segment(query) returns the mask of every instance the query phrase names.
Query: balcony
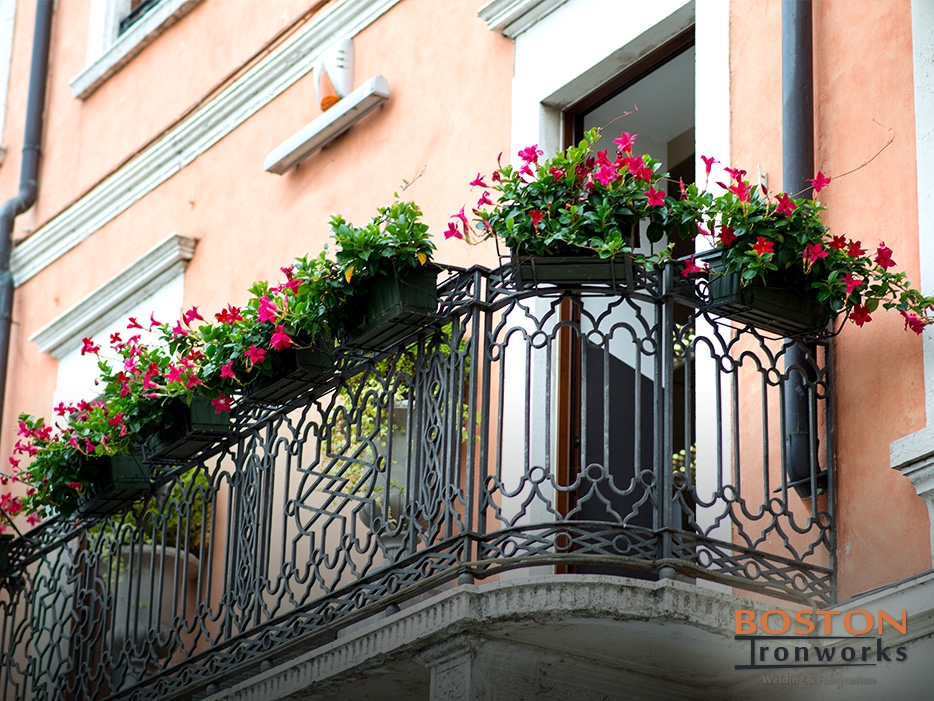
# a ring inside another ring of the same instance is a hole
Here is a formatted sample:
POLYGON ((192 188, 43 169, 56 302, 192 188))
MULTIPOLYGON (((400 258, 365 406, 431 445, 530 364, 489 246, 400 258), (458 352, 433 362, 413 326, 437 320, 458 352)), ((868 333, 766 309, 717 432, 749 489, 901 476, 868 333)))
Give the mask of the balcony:
POLYGON ((833 423, 829 340, 802 344, 805 362, 784 367, 792 342, 712 316, 692 286, 670 271, 632 270, 608 284, 518 282, 510 266, 451 272, 440 288, 440 306, 432 323, 386 349, 342 348, 334 373, 320 383, 296 387, 288 397, 241 398, 230 433, 185 465, 161 464, 148 500, 108 519, 48 522, 17 543, 0 596, 0 687, 3 699, 202 698, 333 641, 362 624, 478 582, 521 582, 530 575, 603 575, 651 582, 675 580, 688 589, 712 588, 819 605, 834 602, 832 476, 833 423), (795 395, 805 408, 806 459, 797 465, 786 449, 786 405, 795 395))

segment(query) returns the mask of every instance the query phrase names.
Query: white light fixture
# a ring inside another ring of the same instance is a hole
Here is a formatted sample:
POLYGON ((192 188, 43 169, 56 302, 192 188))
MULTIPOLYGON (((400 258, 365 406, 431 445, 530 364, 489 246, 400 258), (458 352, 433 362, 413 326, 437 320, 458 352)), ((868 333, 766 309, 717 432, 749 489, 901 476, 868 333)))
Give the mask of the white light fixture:
POLYGON ((338 102, 308 125, 283 142, 269 153, 264 162, 265 171, 282 175, 316 151, 326 146, 350 128, 354 124, 379 106, 389 98, 389 90, 387 81, 382 75, 376 75, 338 102))

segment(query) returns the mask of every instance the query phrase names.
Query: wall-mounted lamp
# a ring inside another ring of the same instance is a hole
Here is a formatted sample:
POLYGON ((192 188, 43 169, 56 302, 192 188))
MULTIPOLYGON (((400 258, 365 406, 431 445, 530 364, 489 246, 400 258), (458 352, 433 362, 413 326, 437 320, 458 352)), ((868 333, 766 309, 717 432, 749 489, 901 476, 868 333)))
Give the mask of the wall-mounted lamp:
POLYGON ((387 81, 382 75, 376 75, 341 100, 319 117, 279 145, 268 154, 264 162, 264 168, 268 173, 283 174, 316 151, 326 146, 350 128, 355 123, 379 106, 389 98, 389 90, 387 81))
POLYGON ((314 67, 315 83, 317 98, 323 114, 270 152, 264 162, 264 169, 275 174, 283 174, 316 151, 326 146, 346 131, 355 123, 379 106, 389 97, 388 83, 384 77, 376 75, 353 92, 354 55, 352 39, 345 39, 336 43, 323 52, 314 67))

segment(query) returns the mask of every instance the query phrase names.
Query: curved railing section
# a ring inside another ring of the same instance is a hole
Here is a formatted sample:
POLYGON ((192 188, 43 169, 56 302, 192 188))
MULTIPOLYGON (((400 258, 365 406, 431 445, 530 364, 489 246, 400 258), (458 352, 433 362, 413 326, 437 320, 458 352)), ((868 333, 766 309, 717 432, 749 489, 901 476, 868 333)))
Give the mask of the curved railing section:
POLYGON ((608 284, 553 285, 516 281, 510 266, 453 272, 440 289, 439 311, 420 332, 379 353, 342 346, 333 377, 295 393, 282 404, 240 401, 230 433, 188 466, 162 465, 153 494, 127 512, 96 521, 48 523, 17 545, 17 568, 0 591, 2 699, 180 698, 218 688, 284 658, 331 640, 346 625, 450 583, 524 576, 530 571, 712 580, 739 589, 822 605, 832 601, 832 380, 827 341, 807 345, 808 366, 785 368, 786 342, 708 315, 693 286, 669 271, 636 271, 608 284), (783 413, 788 376, 796 376, 807 397, 810 454, 806 464, 788 468, 783 413))

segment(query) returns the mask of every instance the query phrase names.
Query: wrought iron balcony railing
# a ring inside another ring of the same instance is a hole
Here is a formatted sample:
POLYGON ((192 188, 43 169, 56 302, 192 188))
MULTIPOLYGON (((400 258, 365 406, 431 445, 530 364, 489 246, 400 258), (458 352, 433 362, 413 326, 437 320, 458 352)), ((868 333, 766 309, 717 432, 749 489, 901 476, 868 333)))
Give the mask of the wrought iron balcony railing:
POLYGON ((17 544, 16 569, 0 590, 0 696, 4 699, 188 698, 255 673, 268 659, 321 645, 345 626, 452 582, 511 578, 528 571, 704 579, 775 596, 826 603, 833 600, 831 473, 832 414, 830 365, 826 342, 806 346, 807 367, 783 365, 790 343, 709 317, 689 287, 666 271, 636 271, 621 284, 519 287, 509 266, 493 271, 477 268, 453 274, 442 286, 435 322, 396 347, 376 353, 343 348, 333 377, 280 405, 241 401, 230 434, 186 469, 165 464, 151 496, 128 512, 95 521, 51 521, 17 544), (807 490, 788 476, 783 409, 790 391, 806 397, 808 456, 793 474, 806 474, 807 490))

